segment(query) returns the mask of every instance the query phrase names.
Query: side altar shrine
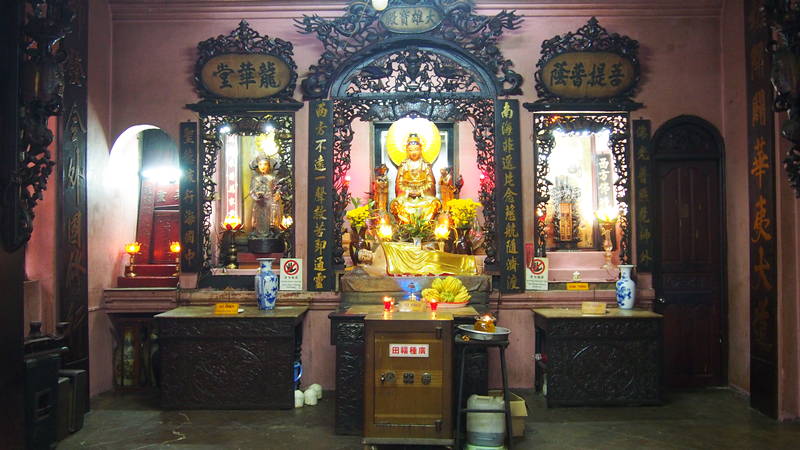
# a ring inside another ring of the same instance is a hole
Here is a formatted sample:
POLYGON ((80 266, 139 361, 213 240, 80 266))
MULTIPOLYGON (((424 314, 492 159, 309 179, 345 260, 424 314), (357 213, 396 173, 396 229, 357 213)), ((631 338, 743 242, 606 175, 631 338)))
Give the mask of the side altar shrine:
POLYGON ((498 47, 502 36, 518 27, 523 18, 506 10, 489 17, 475 14, 470 1, 390 0, 385 10, 354 0, 340 18, 328 19, 313 15, 296 19, 298 32, 317 37, 325 50, 300 81, 303 103, 293 98, 298 78, 292 43, 260 34, 243 20, 234 31, 199 43, 194 79, 201 101, 185 106, 199 117, 180 126, 178 288, 149 288, 142 277, 106 293, 106 304, 120 333, 120 360, 158 358, 162 405, 166 408, 291 408, 308 377, 334 390, 336 433, 363 435, 365 444, 459 445, 465 436, 476 439, 467 419, 477 414, 467 398, 501 387, 499 408, 484 410, 504 415, 504 426, 481 445, 513 445, 510 386, 520 383, 546 389, 550 405, 660 403, 660 316, 649 311, 653 296, 649 284, 652 237, 647 238, 646 197, 632 202, 632 180, 646 185, 649 122, 629 120, 640 75, 636 40, 606 32, 593 17, 583 28, 546 41, 534 75, 539 101, 519 106, 523 78, 498 47), (620 372, 589 371, 577 378, 569 366, 598 360, 619 366, 633 390, 608 389, 620 372), (158 335, 158 355, 125 351, 129 335, 144 336, 158 335), (307 148, 296 148, 298 111, 307 112, 307 148), (278 283, 277 271, 297 274, 298 291, 278 283), (536 173, 522 173, 522 152, 533 152, 536 173), (522 138, 522 120, 533 123, 533 149, 522 138), (523 182, 533 179, 534 198, 523 198, 523 182), (639 298, 629 275, 638 261, 639 298), (307 152, 307 171, 297 170, 298 153, 307 152), (575 340, 594 342, 588 353, 575 340), (634 219, 641 238, 633 242, 634 219))

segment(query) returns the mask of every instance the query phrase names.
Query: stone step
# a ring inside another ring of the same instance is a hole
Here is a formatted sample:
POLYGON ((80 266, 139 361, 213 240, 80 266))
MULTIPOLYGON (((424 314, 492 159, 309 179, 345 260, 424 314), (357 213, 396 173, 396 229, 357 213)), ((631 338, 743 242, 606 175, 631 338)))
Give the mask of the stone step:
POLYGON ((168 277, 173 275, 176 271, 176 264, 134 264, 134 271, 137 276, 141 276, 168 277))
POLYGON ((176 287, 178 283, 178 278, 173 276, 142 276, 138 275, 135 277, 126 277, 122 276, 118 277, 117 287, 122 288, 134 288, 157 287, 176 287))

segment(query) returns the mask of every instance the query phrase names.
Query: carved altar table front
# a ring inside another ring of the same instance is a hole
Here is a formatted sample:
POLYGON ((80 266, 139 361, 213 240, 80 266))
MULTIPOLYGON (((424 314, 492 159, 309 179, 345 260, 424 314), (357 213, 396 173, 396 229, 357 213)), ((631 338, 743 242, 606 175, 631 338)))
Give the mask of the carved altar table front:
POLYGON ((533 309, 536 332, 536 359, 535 382, 538 389, 542 389, 546 396, 548 406, 608 405, 640 405, 661 403, 662 347, 662 316, 651 311, 610 309, 605 315, 583 315, 580 309, 533 309))
POLYGON ((244 312, 234 315, 214 315, 212 306, 189 306, 174 309, 156 316, 161 357, 161 406, 170 409, 289 409, 294 407, 293 366, 300 358, 302 335, 302 321, 308 307, 278 307, 270 311, 263 311, 251 306, 243 306, 244 312))

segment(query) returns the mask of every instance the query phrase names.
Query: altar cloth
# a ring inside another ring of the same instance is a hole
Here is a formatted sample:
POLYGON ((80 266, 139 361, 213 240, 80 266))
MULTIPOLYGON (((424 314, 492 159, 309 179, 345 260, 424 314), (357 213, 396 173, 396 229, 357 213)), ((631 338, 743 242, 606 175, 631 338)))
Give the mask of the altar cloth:
POLYGON ((423 249, 411 243, 393 242, 385 242, 381 244, 384 251, 386 263, 386 274, 395 276, 410 275, 424 275, 428 276, 447 275, 477 275, 477 267, 474 255, 464 255, 423 249))

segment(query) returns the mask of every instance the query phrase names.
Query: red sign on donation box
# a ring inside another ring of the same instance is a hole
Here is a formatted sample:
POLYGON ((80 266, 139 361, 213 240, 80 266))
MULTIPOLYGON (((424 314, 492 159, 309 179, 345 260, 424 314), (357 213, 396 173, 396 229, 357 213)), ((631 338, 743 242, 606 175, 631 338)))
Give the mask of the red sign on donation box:
POLYGON ((389 357, 420 357, 425 358, 429 357, 429 344, 389 344, 389 357))

